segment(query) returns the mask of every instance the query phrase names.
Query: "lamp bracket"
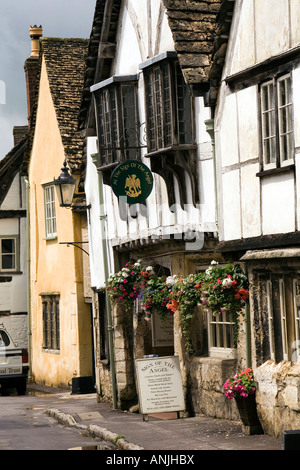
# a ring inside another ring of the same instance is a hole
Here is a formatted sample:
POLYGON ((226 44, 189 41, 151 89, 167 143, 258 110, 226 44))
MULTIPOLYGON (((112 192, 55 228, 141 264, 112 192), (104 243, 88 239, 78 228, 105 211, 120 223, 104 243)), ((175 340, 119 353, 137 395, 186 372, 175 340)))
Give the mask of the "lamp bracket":
POLYGON ((82 241, 80 242, 59 242, 59 244, 66 245, 67 245, 67 247, 71 245, 76 247, 77 248, 78 248, 88 255, 89 257, 89 253, 80 246, 80 244, 90 243, 87 241, 82 241))

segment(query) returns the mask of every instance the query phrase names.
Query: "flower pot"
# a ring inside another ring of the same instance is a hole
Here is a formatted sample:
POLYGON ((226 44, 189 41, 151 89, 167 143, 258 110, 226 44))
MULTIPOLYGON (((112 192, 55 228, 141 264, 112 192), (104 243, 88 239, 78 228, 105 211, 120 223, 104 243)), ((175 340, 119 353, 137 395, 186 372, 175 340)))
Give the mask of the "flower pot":
POLYGON ((242 429, 244 433, 249 435, 256 434, 263 434, 263 430, 260 423, 257 413, 256 405, 255 394, 244 397, 235 397, 235 399, 242 423, 242 429))

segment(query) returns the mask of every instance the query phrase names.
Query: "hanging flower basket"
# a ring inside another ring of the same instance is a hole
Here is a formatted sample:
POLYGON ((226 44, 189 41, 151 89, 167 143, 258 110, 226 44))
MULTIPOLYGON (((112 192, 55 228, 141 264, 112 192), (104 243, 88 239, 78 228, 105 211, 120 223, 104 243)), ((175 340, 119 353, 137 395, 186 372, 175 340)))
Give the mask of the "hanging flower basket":
POLYGON ((230 311, 234 325, 235 342, 237 341, 239 321, 239 315, 242 311, 249 297, 248 280, 239 265, 233 265, 219 266, 217 262, 213 261, 210 267, 203 273, 193 274, 186 276, 170 276, 166 278, 156 276, 152 267, 143 267, 140 260, 136 262, 129 262, 117 273, 112 275, 108 284, 108 291, 112 302, 123 306, 126 311, 132 310, 133 305, 137 298, 146 315, 149 319, 154 309, 158 312, 162 320, 168 315, 179 312, 182 331, 186 341, 186 352, 190 353, 192 349, 190 334, 190 321, 194 315, 196 307, 200 306, 211 310, 215 316, 225 311, 230 311))
POLYGON ((244 273, 239 264, 228 264, 225 266, 220 266, 215 262, 213 261, 211 266, 207 270, 199 287, 200 297, 200 301, 203 306, 210 309, 215 316, 227 311, 231 314, 234 325, 234 338, 236 344, 237 342, 239 327, 239 316, 242 312, 249 298, 249 288, 247 276, 244 273))
POLYGON ((121 270, 110 277, 108 284, 108 292, 112 303, 122 305, 126 311, 130 311, 135 301, 139 296, 141 291, 147 284, 152 274, 152 266, 145 269, 141 266, 140 260, 136 262, 128 262, 121 270))
MULTIPOLYGON (((235 400, 239 413, 241 420, 243 425, 248 427, 255 428, 257 432, 254 432, 261 434, 262 430, 257 413, 256 402, 255 394, 249 396, 246 398, 240 397, 236 397, 235 400)), ((253 429, 251 434, 254 434, 253 429)))
POLYGON ((144 285, 139 295, 139 301, 141 308, 145 311, 146 315, 151 316, 151 315, 155 309, 163 321, 169 313, 175 313, 169 310, 169 306, 172 299, 172 290, 170 285, 166 282, 166 278, 162 277, 157 277, 153 275, 148 280, 144 285))

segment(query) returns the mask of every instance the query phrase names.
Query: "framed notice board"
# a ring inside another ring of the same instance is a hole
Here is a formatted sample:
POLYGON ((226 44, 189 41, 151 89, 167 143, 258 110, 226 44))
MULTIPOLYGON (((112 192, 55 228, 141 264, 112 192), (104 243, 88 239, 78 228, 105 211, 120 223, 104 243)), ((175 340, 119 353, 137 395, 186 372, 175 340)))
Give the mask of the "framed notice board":
POLYGON ((140 412, 144 415, 165 412, 177 412, 184 411, 185 407, 179 360, 178 356, 165 356, 167 357, 146 358, 136 360, 136 366, 138 389, 140 412))

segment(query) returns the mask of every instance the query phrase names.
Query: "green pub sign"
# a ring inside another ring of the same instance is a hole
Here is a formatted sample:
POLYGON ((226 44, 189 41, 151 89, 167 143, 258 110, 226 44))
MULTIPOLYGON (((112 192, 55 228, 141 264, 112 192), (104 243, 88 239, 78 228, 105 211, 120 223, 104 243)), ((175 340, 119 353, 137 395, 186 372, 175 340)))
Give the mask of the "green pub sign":
POLYGON ((128 160, 117 166, 113 172, 111 178, 111 185, 114 192, 117 197, 127 197, 127 202, 133 204, 145 201, 151 193, 153 186, 153 176, 151 170, 146 165, 139 161, 133 160, 128 160))

